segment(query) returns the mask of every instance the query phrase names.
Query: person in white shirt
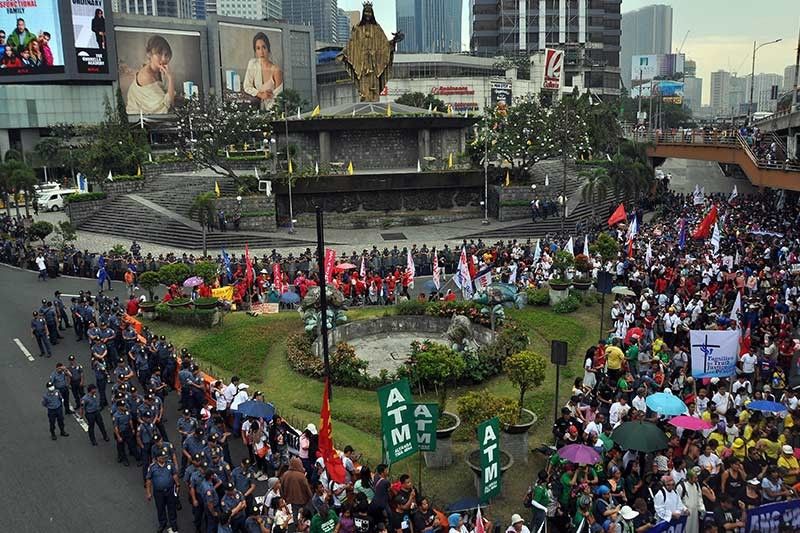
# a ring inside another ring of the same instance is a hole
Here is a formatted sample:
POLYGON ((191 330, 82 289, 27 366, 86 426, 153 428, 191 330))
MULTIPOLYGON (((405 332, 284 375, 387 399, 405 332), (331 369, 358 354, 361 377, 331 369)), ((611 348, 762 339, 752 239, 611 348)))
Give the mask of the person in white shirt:
POLYGON ((720 386, 718 390, 714 395, 712 399, 716 406, 716 412, 722 417, 724 417, 729 409, 731 408, 733 403, 732 398, 726 390, 724 386, 720 386))
POLYGON ((697 464, 702 468, 708 470, 710 474, 715 475, 719 474, 722 463, 721 459, 714 453, 710 445, 706 444, 703 454, 698 457, 697 464))
POLYGON ((616 427, 627 414, 630 410, 630 406, 627 404, 627 400, 625 396, 620 396, 618 400, 611 405, 609 413, 609 423, 612 428, 616 427))
POLYGON ((47 276, 45 259, 40 252, 35 259, 35 260, 39 274, 38 278, 46 282, 47 276))
POLYGON ((589 422, 586 426, 584 430, 584 435, 588 436, 592 433, 594 433, 598 436, 602 434, 603 430, 603 423, 605 419, 603 414, 597 413, 594 421, 589 422))
POLYGON ((675 490, 675 482, 671 476, 666 475, 662 477, 663 488, 659 489, 655 494, 653 499, 654 503, 655 513, 659 521, 669 521, 688 515, 688 510, 675 490))
POLYGON ((641 387, 637 389, 636 395, 633 399, 631 403, 632 407, 638 411, 645 413, 647 412, 646 401, 646 395, 644 387, 641 387))
POLYGON ((223 394, 229 406, 238 391, 239 382, 240 382, 239 377, 235 375, 231 377, 231 382, 224 388, 223 394))
POLYGON ((707 396, 707 392, 705 388, 701 388, 698 392, 698 395, 695 401, 697 412, 701 415, 707 411, 709 402, 710 401, 707 396))
POLYGON ((734 396, 740 392, 740 390, 742 394, 752 395, 752 391, 753 393, 751 382, 747 379, 744 373, 737 376, 737 380, 732 383, 731 388, 731 392, 734 396))

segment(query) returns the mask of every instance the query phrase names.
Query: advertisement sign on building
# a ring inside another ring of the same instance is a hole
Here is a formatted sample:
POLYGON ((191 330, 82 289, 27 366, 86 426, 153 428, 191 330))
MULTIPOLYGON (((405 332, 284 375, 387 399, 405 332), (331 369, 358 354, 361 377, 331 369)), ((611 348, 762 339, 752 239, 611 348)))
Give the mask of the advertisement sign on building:
POLYGON ((542 89, 555 90, 560 89, 561 83, 561 78, 564 62, 564 50, 546 49, 545 54, 545 60, 543 82, 542 89))
POLYGON ((4 42, 0 59, 0 76, 12 76, 65 73, 62 39, 62 34, 57 0, 0 0, 0 41, 4 42))
POLYGON ((512 101, 512 83, 507 81, 490 81, 490 96, 492 107, 494 107, 499 103, 503 103, 506 105, 511 105, 512 101))
POLYGON ((108 73, 107 35, 105 14, 103 0, 71 0, 71 10, 74 35, 74 51, 77 63, 78 72, 85 74, 108 73))
POLYGON ((253 25, 244 25, 220 22, 219 27, 220 52, 226 97, 248 102, 262 109, 269 109, 274 105, 275 99, 282 91, 284 87, 282 33, 280 29, 253 25))
POLYGON ((170 113, 179 100, 197 94, 202 86, 202 61, 200 36, 198 32, 174 30, 131 27, 116 27, 119 85, 125 101, 128 114, 150 115, 170 113))
POLYGON ((388 463, 393 463, 403 458, 414 454, 418 449, 414 420, 414 406, 407 378, 398 381, 382 387, 377 390, 381 414, 381 427, 385 458, 388 463))
MULTIPOLYGON (((632 57, 631 74, 631 97, 644 97, 657 96, 660 89, 663 96, 668 96, 662 91, 678 91, 674 88, 662 88, 658 86, 658 82, 669 82, 676 83, 672 80, 681 80, 685 67, 685 54, 662 54, 654 55, 636 55, 632 57)), ((683 85, 681 81, 680 96, 683 97, 683 85)))

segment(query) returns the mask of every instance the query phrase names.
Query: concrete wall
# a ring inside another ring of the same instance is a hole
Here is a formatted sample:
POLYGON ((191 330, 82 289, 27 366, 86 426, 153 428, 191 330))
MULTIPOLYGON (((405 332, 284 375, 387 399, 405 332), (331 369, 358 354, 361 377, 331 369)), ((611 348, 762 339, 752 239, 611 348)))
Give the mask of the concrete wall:
POLYGON ((145 189, 146 185, 146 179, 139 180, 113 181, 103 181, 100 185, 101 190, 106 193, 109 198, 114 196, 132 193, 145 189))
MULTIPOLYGON (((242 197, 241 208, 242 217, 240 223, 240 229, 245 230, 271 232, 275 232, 277 228, 275 206, 275 196, 258 195, 242 197)), ((216 209, 222 208, 226 212, 228 220, 232 222, 233 214, 239 206, 236 197, 223 197, 216 200, 216 209)))
MULTIPOLYGON (((356 321, 337 326, 334 330, 329 332, 329 346, 333 347, 340 342, 348 342, 353 339, 380 334, 402 332, 413 332, 423 334, 440 334, 446 332, 450 325, 452 319, 420 315, 399 316, 387 317, 356 321)), ((472 324, 473 331, 476 341, 481 345, 489 344, 494 341, 495 333, 484 327, 472 324)), ((318 357, 322 356, 322 339, 318 337, 311 348, 318 357)))
POLYGON ((534 196, 534 192, 529 185, 504 187, 492 185, 489 190, 489 212, 501 222, 505 221, 530 218, 530 209, 529 202, 533 200, 534 196), (511 204, 516 204, 525 202, 525 205, 508 205, 511 204))
POLYGON ((109 201, 108 199, 101 199, 67 204, 67 212, 71 224, 76 227, 93 216, 93 214, 106 206, 109 201))

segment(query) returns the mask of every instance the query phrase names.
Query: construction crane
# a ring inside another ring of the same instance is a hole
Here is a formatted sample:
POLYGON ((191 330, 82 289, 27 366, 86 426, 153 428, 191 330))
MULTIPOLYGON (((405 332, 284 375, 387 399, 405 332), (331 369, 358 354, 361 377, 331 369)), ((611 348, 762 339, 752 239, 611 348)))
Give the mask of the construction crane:
POLYGON ((676 54, 680 54, 681 53, 689 34, 691 30, 687 30, 687 31, 684 37, 680 46, 677 50, 676 54))

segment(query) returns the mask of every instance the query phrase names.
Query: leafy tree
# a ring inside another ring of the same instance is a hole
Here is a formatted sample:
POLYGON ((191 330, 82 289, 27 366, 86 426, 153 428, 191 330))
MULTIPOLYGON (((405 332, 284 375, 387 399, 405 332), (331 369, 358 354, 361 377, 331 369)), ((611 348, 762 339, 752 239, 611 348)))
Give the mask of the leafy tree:
POLYGON ((309 102, 302 97, 296 90, 284 88, 282 92, 275 98, 275 104, 274 108, 277 112, 289 116, 295 114, 299 108, 301 112, 309 106, 309 102))
POLYGON ((446 407, 448 386, 455 383, 463 374, 466 369, 466 364, 463 355, 442 344, 426 341, 426 349, 414 354, 415 368, 417 376, 422 382, 434 384, 438 391, 440 411, 444 411, 446 407))
MULTIPOLYGON (((29 207, 35 195, 35 191, 34 187, 38 181, 34 172, 23 160, 12 160, 6 163, 9 168, 10 182, 15 193, 25 193, 25 212, 27 217, 30 214, 29 207)), ((19 207, 18 202, 16 204, 17 216, 19 216, 19 207)))
POLYGON ((193 274, 202 278, 209 285, 216 277, 218 273, 218 269, 217 264, 211 261, 202 261, 195 264, 193 268, 193 274))
POLYGON ((617 258, 619 249, 619 244, 616 239, 604 232, 599 234, 595 242, 590 245, 590 250, 593 254, 598 252, 601 256, 604 263, 616 258, 617 258))
POLYGON ((652 176, 652 170, 646 165, 640 161, 637 161, 620 154, 614 156, 608 168, 608 172, 612 188, 616 196, 622 196, 623 200, 627 200, 633 198, 637 198, 643 193, 648 191, 652 176))
POLYGON ((53 231, 53 225, 46 221, 37 221, 30 226, 30 232, 31 236, 41 240, 44 246, 46 237, 50 235, 53 231))
POLYGON ((198 193, 189 209, 189 217, 198 222, 202 228, 203 250, 203 255, 207 256, 207 227, 210 227, 214 218, 215 208, 215 192, 198 193))
POLYGON ((574 265, 574 256, 565 250, 558 250, 554 255, 552 264, 552 268, 560 274, 558 280, 567 280, 567 270, 574 265))
POLYGON ((24 161, 23 153, 18 150, 14 149, 10 149, 5 152, 4 159, 5 162, 18 161, 24 161))
POLYGON ((519 401, 520 411, 524 408, 524 394, 530 389, 540 386, 544 381, 547 362, 543 356, 533 351, 522 351, 507 358, 504 363, 504 371, 511 382, 516 385, 520 392, 519 401))
POLYGON ((37 159, 40 164, 46 167, 57 167, 61 165, 61 155, 62 149, 60 140, 52 137, 45 137, 33 148, 37 159))
POLYGON ((583 202, 588 203, 591 207, 591 214, 592 220, 596 220, 596 206, 606 200, 610 182, 608 172, 605 168, 599 167, 588 171, 583 171, 577 174, 585 180, 581 186, 581 193, 583 202))
POLYGON ((447 112, 447 105, 445 102, 431 94, 425 94, 421 92, 408 92, 405 93, 395 100, 396 103, 424 109, 432 108, 432 110, 443 112, 447 112))
POLYGON ((153 290, 160 285, 160 276, 158 272, 154 271, 148 271, 141 274, 138 278, 138 282, 141 287, 148 291, 149 299, 150 303, 154 301, 154 295, 153 290))
POLYGON ((66 249, 69 243, 77 240, 77 235, 75 227, 68 221, 60 221, 55 227, 56 239, 58 248, 62 250, 62 251, 66 249))
POLYGON ((219 175, 233 178, 240 185, 244 185, 229 161, 225 156, 225 149, 231 145, 254 144, 263 142, 271 133, 271 122, 274 117, 273 111, 254 111, 251 106, 231 100, 220 99, 213 95, 190 98, 175 109, 177 130, 178 150, 187 158, 192 160, 201 167, 208 169, 219 175))
POLYGON ((158 271, 160 282, 166 285, 181 284, 190 276, 190 269, 186 264, 180 263, 174 263, 162 266, 158 271))

